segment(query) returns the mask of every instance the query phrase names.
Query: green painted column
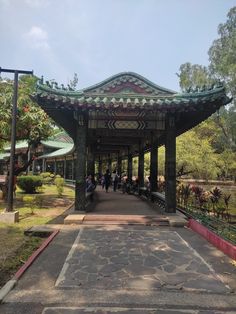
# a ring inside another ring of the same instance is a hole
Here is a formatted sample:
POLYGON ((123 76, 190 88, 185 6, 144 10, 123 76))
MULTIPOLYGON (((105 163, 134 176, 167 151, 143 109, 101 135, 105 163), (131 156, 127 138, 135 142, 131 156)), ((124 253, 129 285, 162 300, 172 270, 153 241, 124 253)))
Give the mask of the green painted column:
POLYGON ((112 159, 109 153, 108 156, 108 168, 111 173, 112 170, 112 159))
POLYGON ((165 130, 166 128, 165 155, 165 197, 166 203, 165 212, 171 213, 175 213, 176 211, 176 135, 175 120, 175 116, 173 115, 169 115, 166 117, 165 130))
POLYGON ((86 179, 85 181, 86 172, 87 138, 87 120, 85 116, 81 114, 77 116, 77 123, 75 147, 76 152, 75 167, 75 210, 80 211, 85 211, 86 201, 86 179))
POLYGON ((119 176, 121 175, 122 171, 122 158, 119 154, 118 156, 117 163, 117 172, 119 176))
POLYGON ((138 165, 138 172, 139 186, 142 187, 144 186, 144 152, 141 148, 139 152, 138 165))
POLYGON ((102 161, 101 156, 99 156, 98 165, 98 171, 101 176, 102 174, 102 161))
POLYGON ((88 147, 87 162, 87 176, 90 175, 94 175, 95 173, 95 157, 91 146, 88 147))
POLYGON ((156 192, 157 190, 157 185, 158 167, 158 150, 156 146, 152 146, 151 148, 150 155, 150 180, 151 190, 152 192, 156 192))
POLYGON ((130 152, 128 155, 128 182, 131 183, 132 181, 132 155, 130 152))

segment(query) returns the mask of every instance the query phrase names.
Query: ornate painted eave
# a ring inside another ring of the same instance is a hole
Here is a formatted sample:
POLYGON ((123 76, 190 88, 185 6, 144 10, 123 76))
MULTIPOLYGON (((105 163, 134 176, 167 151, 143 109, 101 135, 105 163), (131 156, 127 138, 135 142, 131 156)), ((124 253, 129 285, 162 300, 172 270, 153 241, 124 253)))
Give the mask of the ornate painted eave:
POLYGON ((103 81, 97 84, 91 86, 82 90, 84 91, 82 92, 87 93, 103 94, 110 93, 118 93, 122 90, 123 93, 133 88, 135 93, 139 92, 142 93, 156 95, 162 95, 175 94, 176 92, 157 85, 149 80, 138 74, 134 72, 121 72, 121 73, 114 75, 103 81))
POLYGON ((80 91, 75 92, 55 89, 46 85, 39 84, 34 98, 39 101, 46 101, 45 104, 46 107, 50 101, 51 107, 57 108, 58 105, 61 108, 74 109, 78 108, 87 109, 108 109, 112 108, 133 109, 162 110, 165 109, 186 110, 189 108, 195 107, 202 104, 220 102, 223 106, 232 100, 226 96, 224 85, 211 86, 201 90, 191 91, 187 93, 162 95, 143 95, 145 94, 117 93, 112 94, 110 93, 104 94, 90 93, 89 95, 80 91))

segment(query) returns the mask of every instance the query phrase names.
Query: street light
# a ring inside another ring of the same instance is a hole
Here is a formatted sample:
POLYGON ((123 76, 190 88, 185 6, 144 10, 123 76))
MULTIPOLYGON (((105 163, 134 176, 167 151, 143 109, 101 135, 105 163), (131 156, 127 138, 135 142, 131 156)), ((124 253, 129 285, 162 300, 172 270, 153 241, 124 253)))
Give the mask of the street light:
POLYGON ((33 71, 18 70, 8 69, 4 69, 0 67, 0 74, 1 72, 8 73, 14 73, 14 86, 13 101, 12 116, 11 137, 11 148, 10 153, 9 174, 8 186, 7 201, 7 206, 5 211, 8 212, 12 212, 13 210, 13 197, 14 175, 14 159, 15 155, 16 133, 16 124, 17 108, 18 86, 18 75, 21 74, 33 74, 33 71))

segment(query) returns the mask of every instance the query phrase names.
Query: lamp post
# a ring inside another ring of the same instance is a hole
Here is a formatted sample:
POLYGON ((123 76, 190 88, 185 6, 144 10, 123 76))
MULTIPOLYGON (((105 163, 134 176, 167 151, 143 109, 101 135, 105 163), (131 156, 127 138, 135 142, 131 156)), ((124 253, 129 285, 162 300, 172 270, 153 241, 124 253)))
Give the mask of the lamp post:
POLYGON ((14 159, 15 155, 16 133, 16 124, 17 108, 18 86, 18 75, 21 74, 33 74, 33 71, 18 70, 10 69, 4 69, 0 67, 0 74, 1 72, 8 73, 14 73, 14 87, 13 100, 12 115, 11 136, 11 147, 10 154, 9 173, 8 188, 7 203, 6 212, 12 212, 13 210, 13 198, 14 176, 14 159))

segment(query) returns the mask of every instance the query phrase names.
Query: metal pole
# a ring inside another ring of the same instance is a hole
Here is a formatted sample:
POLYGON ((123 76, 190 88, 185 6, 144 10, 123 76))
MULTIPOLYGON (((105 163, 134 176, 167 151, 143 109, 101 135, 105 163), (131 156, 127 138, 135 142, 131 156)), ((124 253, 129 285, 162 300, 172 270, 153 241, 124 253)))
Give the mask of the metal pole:
POLYGON ((12 116, 11 137, 11 146, 10 155, 9 172, 8 191, 7 204, 6 211, 9 212, 13 211, 13 197, 14 177, 15 153, 16 133, 16 124, 17 106, 18 86, 18 71, 15 71, 14 76, 14 88, 13 101, 12 116))
POLYGON ((33 71, 18 70, 8 69, 4 69, 0 67, 0 74, 1 72, 10 73, 14 73, 14 90, 13 99, 12 118, 11 139, 10 161, 9 168, 8 194, 7 199, 7 201, 6 212, 10 212, 13 211, 13 197, 14 177, 15 150, 16 136, 16 126, 17 106, 18 86, 18 75, 21 74, 33 74, 33 71))

